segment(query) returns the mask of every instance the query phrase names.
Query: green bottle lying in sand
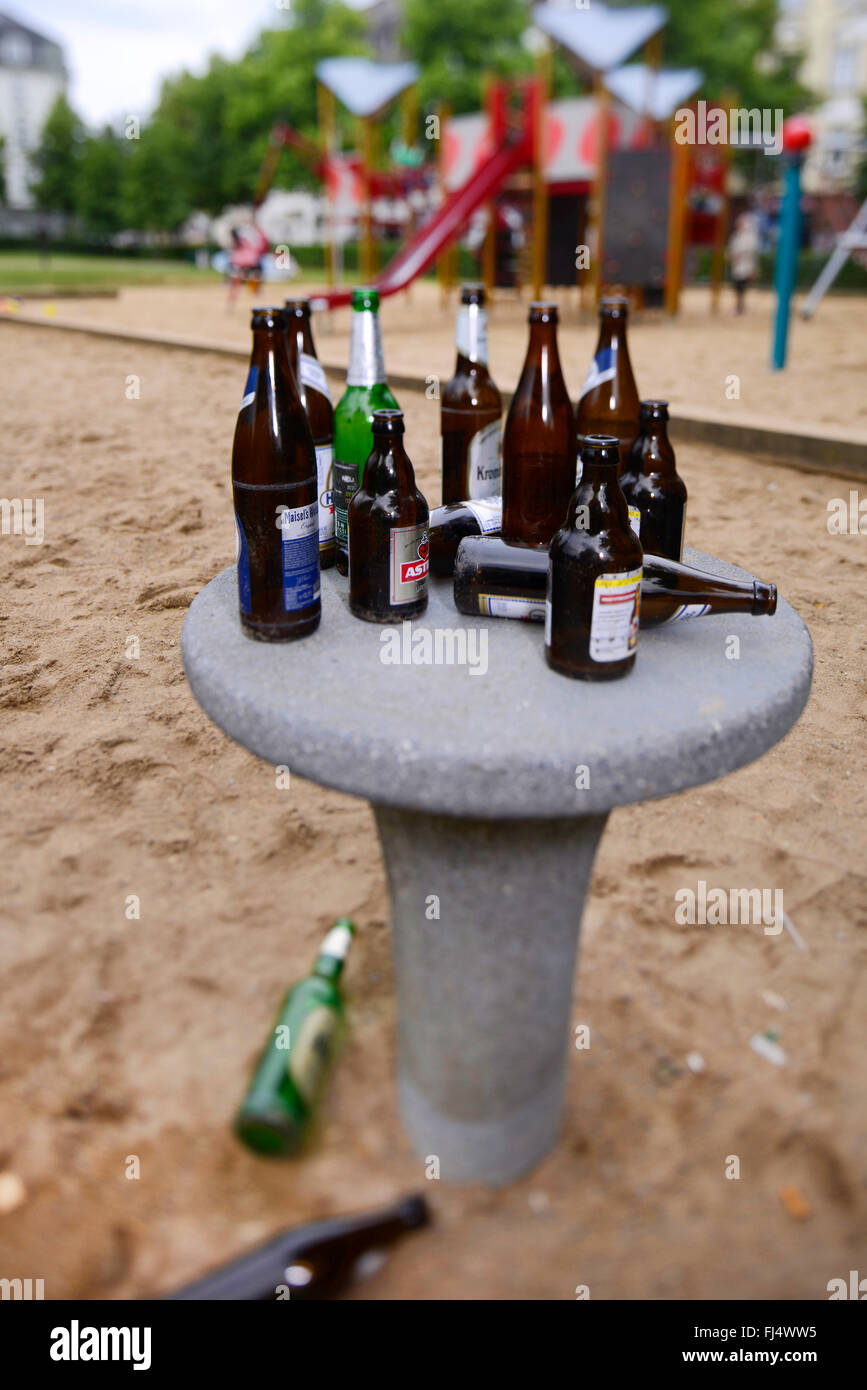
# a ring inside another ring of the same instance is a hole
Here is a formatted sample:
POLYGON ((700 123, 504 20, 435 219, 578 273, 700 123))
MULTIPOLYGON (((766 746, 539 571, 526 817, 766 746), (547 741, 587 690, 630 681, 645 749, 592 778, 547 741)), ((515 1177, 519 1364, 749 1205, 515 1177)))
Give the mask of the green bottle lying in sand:
POLYGON ((356 927, 348 918, 341 918, 324 939, 311 974, 293 986, 286 995, 271 1034, 235 1120, 235 1132, 244 1143, 259 1153, 272 1156, 289 1156, 299 1148, 309 1129, 343 1020, 343 1006, 337 983, 356 927))

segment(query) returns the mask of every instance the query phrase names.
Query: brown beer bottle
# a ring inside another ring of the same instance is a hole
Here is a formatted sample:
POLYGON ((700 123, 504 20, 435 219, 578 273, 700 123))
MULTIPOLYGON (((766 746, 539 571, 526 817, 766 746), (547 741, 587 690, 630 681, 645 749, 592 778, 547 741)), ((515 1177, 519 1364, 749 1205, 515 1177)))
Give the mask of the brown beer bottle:
POLYGON ((497 495, 492 497, 442 506, 431 512, 429 527, 430 561, 431 573, 445 578, 453 573, 455 557, 461 541, 466 537, 499 534, 502 520, 502 498, 497 495))
POLYGON ((502 396, 488 373, 487 326, 483 286, 465 285, 462 290, 456 330, 457 363, 454 376, 443 389, 441 404, 441 446, 442 502, 448 504, 500 494, 502 396))
POLYGON ((619 449, 617 438, 607 435, 586 436, 582 451, 583 475, 570 501, 566 521, 551 543, 546 608, 545 646, 548 665, 555 671, 577 679, 604 680, 625 676, 633 667, 636 655, 643 551, 630 525, 626 501, 618 483, 619 449))
MULTIPOLYGON (((544 620, 548 570, 548 554, 541 549, 511 544, 493 536, 467 538, 460 542, 454 565, 454 598, 457 610, 467 615, 544 620)), ((688 565, 645 553, 643 565, 639 626, 645 629, 692 617, 732 614, 773 615, 777 604, 777 586, 752 579, 744 581, 725 579, 688 565)))
POLYGON ((656 400, 641 401, 639 435, 622 467, 620 485, 629 505, 638 510, 640 520, 638 534, 643 548, 655 554, 679 561, 682 554, 687 496, 686 486, 676 470, 675 455, 667 434, 668 408, 667 402, 656 400))
POLYGON ((631 365, 627 343, 628 300, 623 296, 602 297, 599 304, 599 333, 595 353, 583 385, 577 408, 577 425, 579 450, 583 438, 591 434, 606 434, 615 436, 619 442, 622 467, 639 432, 639 397, 631 365))
POLYGON ((312 334, 310 301, 306 299, 287 299, 284 306, 289 360, 296 379, 299 395, 309 421, 316 454, 319 518, 319 552, 321 569, 333 567, 335 556, 334 519, 332 492, 332 480, 334 449, 334 410, 326 374, 318 360, 312 334))
POLYGON ((247 380, 235 430, 232 459, 232 477, 238 548, 237 561, 241 625, 250 636, 269 641, 289 640, 313 633, 320 621, 320 595, 316 458, 310 429, 288 360, 284 315, 280 309, 255 309, 252 316, 253 346, 247 380))
POLYGON ((561 369, 557 343, 558 309, 554 303, 534 302, 529 309, 530 338, 522 373, 509 410, 503 438, 503 536, 510 541, 547 546, 563 521, 576 479, 576 432, 574 415, 561 369))
POLYGON ((373 412, 373 449, 365 465, 361 486, 353 496, 348 509, 350 606, 353 615, 373 623, 398 623, 420 615, 427 605, 429 506, 416 485, 413 466, 403 447, 404 419, 402 410, 380 409, 373 412))

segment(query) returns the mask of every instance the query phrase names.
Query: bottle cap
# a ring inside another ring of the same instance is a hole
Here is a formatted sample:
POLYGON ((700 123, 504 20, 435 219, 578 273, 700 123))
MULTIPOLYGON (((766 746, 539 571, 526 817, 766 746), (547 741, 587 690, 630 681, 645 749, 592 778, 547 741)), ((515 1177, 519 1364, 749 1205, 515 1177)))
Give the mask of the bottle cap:
POLYGON ((374 435, 403 435, 405 430, 404 415, 401 410, 392 408, 382 408, 373 411, 372 422, 372 428, 374 435))
POLYGON ((628 317, 629 301, 625 296, 605 296, 599 300, 599 317, 624 318, 628 317))
POLYGON ((619 440, 614 436, 598 434, 592 434, 584 437, 581 449, 581 457, 585 464, 598 464, 619 466, 619 440))
POLYGON ((361 311, 368 310, 377 311, 379 307, 379 294, 377 290, 365 287, 355 287, 352 293, 352 307, 354 311, 361 311))
POLYGON ((281 328, 285 326, 285 318, 283 310, 278 307, 257 307, 252 310, 251 325, 252 330, 267 328, 268 329, 281 328))
POLYGON ((645 421, 654 419, 667 421, 669 417, 668 410, 668 401, 653 399, 651 400, 644 400, 640 402, 640 420, 645 421))
POLYGON ((311 315, 311 310, 310 301, 305 298, 287 298, 284 303, 284 309, 286 316, 305 317, 309 318, 311 315))
POLYGON ((551 301, 532 301, 529 306, 528 320, 531 324, 539 322, 544 323, 558 323, 558 305, 551 301))
POLYGON ((485 285, 472 283, 468 283, 461 286, 461 305, 473 305, 484 306, 486 299, 485 285))

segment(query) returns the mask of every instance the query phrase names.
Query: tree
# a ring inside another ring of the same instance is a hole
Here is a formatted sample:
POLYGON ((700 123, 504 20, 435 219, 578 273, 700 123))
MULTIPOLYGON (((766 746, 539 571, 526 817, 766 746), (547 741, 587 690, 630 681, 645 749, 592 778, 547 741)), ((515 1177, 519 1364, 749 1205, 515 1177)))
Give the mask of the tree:
POLYGON ((78 169, 83 147, 84 133, 81 122, 67 102, 65 95, 60 95, 55 103, 44 125, 39 145, 31 158, 38 175, 31 188, 37 205, 40 209, 72 215, 76 210, 78 169))
POLYGON ((529 8, 525 0, 458 0, 406 0, 402 33, 403 46, 421 66, 420 96, 422 104, 429 107, 442 103, 449 105, 454 114, 478 110, 482 107, 484 76, 489 73, 504 77, 532 71, 532 54, 522 46, 521 39, 530 24, 529 8))
POLYGON ((99 239, 107 239, 124 225, 123 207, 124 141, 117 136, 110 126, 106 126, 100 134, 87 137, 78 163, 76 183, 76 212, 87 234, 99 239))

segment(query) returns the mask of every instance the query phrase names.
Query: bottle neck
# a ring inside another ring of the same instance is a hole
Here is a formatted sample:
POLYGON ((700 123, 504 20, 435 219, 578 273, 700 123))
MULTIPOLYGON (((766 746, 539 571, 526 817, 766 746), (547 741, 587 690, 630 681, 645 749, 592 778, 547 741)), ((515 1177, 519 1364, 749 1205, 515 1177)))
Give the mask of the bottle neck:
POLYGON ((641 470, 646 474, 652 473, 673 476, 675 472, 674 454, 667 434, 667 423, 663 420, 651 419, 641 425, 638 446, 641 458, 641 470))
POLYGON ((529 368, 540 372, 547 383, 561 373, 557 339, 556 325, 552 323, 535 323, 531 325, 530 338, 524 365, 524 372, 529 368))
POLYGON ((380 324, 377 314, 370 309, 353 312, 351 331, 349 366, 347 374, 347 386, 368 387, 385 383, 386 377, 380 324))
POLYGON ((348 926, 339 923, 330 930, 320 948, 312 973, 317 976, 333 982, 338 980, 342 972, 348 950, 352 940, 352 932, 348 926))
POLYGON ((592 506, 595 514, 594 521, 599 521, 601 513, 614 513, 625 526, 629 524, 627 505, 619 483, 618 465, 610 462, 587 461, 581 460, 582 468, 581 479, 571 498, 567 518, 567 526, 583 531, 588 528, 576 523, 579 506, 592 506))
POLYGON ((605 317, 599 320, 599 332, 596 351, 612 348, 618 351, 626 351, 626 327, 625 320, 605 317))
POLYGON ((479 304, 459 305, 456 329, 456 346, 459 364, 487 366, 488 358, 487 329, 487 313, 479 304))
POLYGON ((415 489, 414 470, 400 438, 375 438, 372 453, 365 465, 363 487, 371 496, 380 496, 394 492, 406 493, 415 489))

